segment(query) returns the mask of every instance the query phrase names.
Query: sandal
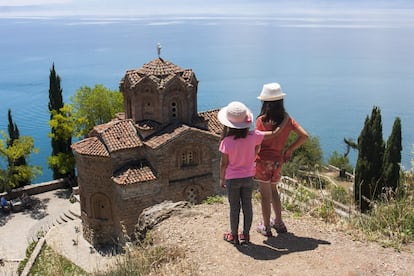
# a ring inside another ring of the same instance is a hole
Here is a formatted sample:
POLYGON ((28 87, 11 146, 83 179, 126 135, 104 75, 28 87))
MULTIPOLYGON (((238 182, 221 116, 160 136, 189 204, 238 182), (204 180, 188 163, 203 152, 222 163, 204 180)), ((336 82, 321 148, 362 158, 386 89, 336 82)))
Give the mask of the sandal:
POLYGON ((250 237, 247 233, 247 235, 245 235, 242 233, 240 233, 239 236, 239 241, 240 245, 246 245, 250 243, 250 237))
POLYGON ((235 236, 230 232, 225 232, 223 238, 226 241, 230 243, 235 245, 239 243, 238 240, 237 236, 235 236))
POLYGON ((270 223, 271 227, 273 227, 276 231, 276 232, 280 234, 281 233, 286 233, 287 231, 287 229, 283 221, 282 221, 278 223, 276 223, 274 219, 271 219, 270 223))
POLYGON ((259 224, 256 229, 258 233, 259 233, 266 237, 271 237, 273 236, 271 230, 271 228, 270 227, 266 227, 263 223, 259 223, 259 224))

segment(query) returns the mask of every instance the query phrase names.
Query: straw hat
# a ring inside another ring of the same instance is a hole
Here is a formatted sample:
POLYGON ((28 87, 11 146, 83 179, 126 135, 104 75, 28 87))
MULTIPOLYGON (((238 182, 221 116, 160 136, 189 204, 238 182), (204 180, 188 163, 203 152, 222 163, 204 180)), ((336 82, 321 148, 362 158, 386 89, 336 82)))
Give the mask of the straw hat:
POLYGON ((269 84, 264 84, 260 95, 257 98, 262 101, 274 101, 278 100, 283 99, 286 94, 282 92, 280 85, 277 83, 267 83, 269 84))
POLYGON ((244 104, 240 102, 235 101, 230 103, 225 107, 221 109, 218 113, 218 118, 220 122, 224 125, 228 127, 239 129, 249 128, 252 123, 253 114, 244 104))

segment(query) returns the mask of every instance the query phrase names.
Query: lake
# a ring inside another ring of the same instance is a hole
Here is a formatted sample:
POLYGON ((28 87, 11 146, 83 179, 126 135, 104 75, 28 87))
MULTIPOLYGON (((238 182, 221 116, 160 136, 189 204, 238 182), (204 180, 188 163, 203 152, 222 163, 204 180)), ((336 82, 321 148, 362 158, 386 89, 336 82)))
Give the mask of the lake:
MULTIPOLYGON (((351 138, 356 141, 363 127, 366 116, 370 115, 374 105, 381 109, 384 139, 387 140, 396 117, 401 117, 403 142, 402 165, 410 169, 414 139, 414 53, 414 16, 404 13, 397 17, 384 14, 346 18, 316 18, 287 16, 282 18, 267 17, 218 17, 124 18, 94 19, 67 18, 63 19, 0 19, 0 99, 0 130, 7 131, 7 111, 9 107, 22 135, 32 136, 40 153, 31 155, 29 164, 43 166, 43 174, 36 179, 34 183, 51 180, 52 173, 47 167, 47 158, 51 153, 48 122, 49 118, 48 105, 49 74, 53 63, 60 78, 65 103, 70 103, 70 97, 82 86, 101 84, 111 89, 118 89, 119 83, 127 70, 137 68, 157 57, 156 44, 162 43, 161 57, 181 67, 193 69, 199 81, 198 92, 198 112, 221 107, 234 100, 243 101, 257 116, 261 103, 257 98, 264 83, 279 82, 286 95, 285 108, 312 136, 318 136, 326 161, 333 151, 345 153, 344 138, 351 138)), ((352 151, 349 156, 354 166, 358 154, 352 151)))

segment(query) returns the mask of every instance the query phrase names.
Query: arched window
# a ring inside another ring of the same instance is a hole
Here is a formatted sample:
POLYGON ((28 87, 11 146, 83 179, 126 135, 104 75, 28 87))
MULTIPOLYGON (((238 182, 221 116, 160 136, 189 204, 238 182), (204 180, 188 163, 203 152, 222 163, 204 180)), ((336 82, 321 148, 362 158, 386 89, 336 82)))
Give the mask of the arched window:
POLYGON ((182 167, 189 166, 193 166, 198 165, 198 162, 196 158, 197 155, 195 151, 193 150, 187 150, 181 152, 180 165, 182 167))

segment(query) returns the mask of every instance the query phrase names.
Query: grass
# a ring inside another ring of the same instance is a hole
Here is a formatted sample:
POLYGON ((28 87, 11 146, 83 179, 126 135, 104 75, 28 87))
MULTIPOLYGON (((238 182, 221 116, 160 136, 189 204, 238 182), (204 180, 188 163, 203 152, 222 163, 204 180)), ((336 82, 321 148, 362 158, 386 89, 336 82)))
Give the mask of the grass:
MULTIPOLYGON (((125 248, 125 253, 117 257, 115 264, 106 271, 95 271, 93 275, 110 275, 114 276, 121 275, 132 275, 136 276, 145 275, 197 275, 196 265, 185 259, 185 252, 183 248, 162 246, 154 245, 151 232, 148 232, 146 239, 142 242, 125 248)), ((30 275, 92 275, 87 272, 56 252, 50 247, 45 245, 42 249, 30 272, 30 275)), ((29 257, 37 243, 32 243, 28 249, 28 255, 29 257)), ((21 274, 25 264, 22 264, 22 268, 17 273, 21 274)))
POLYGON ((208 205, 215 204, 219 204, 217 203, 221 204, 224 203, 225 197, 221 195, 214 195, 216 196, 211 196, 206 199, 202 201, 202 204, 210 204, 208 205))
POLYGON ((335 211, 335 207, 331 201, 324 200, 324 201, 320 202, 322 203, 310 212, 312 216, 320 218, 329 223, 333 223, 337 222, 339 218, 335 211))
POLYGON ((311 202, 312 201, 316 198, 316 194, 312 191, 309 189, 304 188, 303 186, 299 186, 299 187, 295 189, 294 193, 288 197, 283 197, 281 198, 282 202, 282 206, 287 210, 294 213, 296 215, 294 216, 299 216, 309 211, 309 206, 311 202))
MULTIPOLYGON (((403 193, 398 196, 394 195, 388 195, 376 203, 368 214, 341 221, 347 224, 353 233, 364 233, 363 238, 381 243, 382 245, 400 250, 406 245, 412 245, 414 241, 414 177, 410 177, 412 181, 408 181, 403 193)), ((150 231, 143 242, 136 244, 125 249, 125 254, 119 256, 115 265, 107 271, 93 273, 95 275, 197 275, 197 264, 191 263, 186 257, 184 248, 155 245, 150 231)), ((283 199, 282 206, 287 210, 297 216, 308 213, 329 223, 336 223, 339 219, 331 202, 327 200, 322 200, 315 205, 314 200, 317 196, 317 191, 313 192, 299 186, 294 192, 289 200, 283 199)), ((34 275, 87 275, 86 272, 55 252, 49 247, 45 247, 30 274, 34 275)), ((333 200, 346 204, 352 199, 345 189, 330 187, 330 193, 333 200)), ((209 197, 201 203, 205 204, 223 204, 226 198, 223 194, 209 197)), ((260 193, 255 190, 253 194, 253 200, 260 202, 260 193)), ((32 243, 27 250, 28 257, 37 243, 32 243)), ((21 271, 24 267, 25 262, 21 263, 21 271)))
MULTIPOLYGON (((342 219, 335 211, 335 207, 332 202, 323 198, 315 205, 314 199, 316 195, 305 190, 301 188, 297 188, 290 198, 285 198, 282 203, 283 207, 297 216, 307 213, 328 223, 335 223, 340 222, 346 225, 351 229, 355 236, 362 233, 364 239, 377 242, 384 246, 393 248, 400 250, 406 246, 411 247, 414 242, 414 175, 404 176, 405 184, 403 191, 397 194, 393 193, 386 193, 381 200, 375 201, 369 213, 356 216, 351 219, 342 219)), ((325 188, 329 189, 331 199, 346 205, 352 204, 353 198, 344 187, 329 185, 325 188)))
POLYGON ((372 207, 367 216, 359 216, 353 219, 352 224, 355 227, 362 230, 366 237, 370 240, 379 242, 384 246, 394 247, 399 250, 404 246, 414 242, 414 189, 405 190, 404 194, 399 196, 395 195, 383 198, 383 199, 376 202, 372 207))
POLYGON ((88 275, 88 273, 81 268, 72 263, 71 261, 54 251, 50 246, 44 245, 30 272, 30 275, 88 275))
POLYGON ((154 245, 151 232, 149 232, 144 241, 128 248, 126 248, 126 253, 118 258, 115 265, 102 274, 98 273, 94 275, 108 275, 113 276, 134 275, 138 276, 143 275, 193 275, 197 275, 196 265, 185 259, 185 252, 183 248, 175 247, 170 247, 154 245))
POLYGON ((29 245, 26 249, 26 255, 25 259, 20 262, 18 267, 17 269, 17 273, 20 275, 23 271, 29 259, 37 244, 37 242, 33 242, 29 244, 29 245))
POLYGON ((331 196, 333 200, 339 202, 343 204, 349 204, 350 201, 351 203, 351 199, 350 195, 344 187, 340 186, 335 186, 331 185, 330 187, 331 196))

